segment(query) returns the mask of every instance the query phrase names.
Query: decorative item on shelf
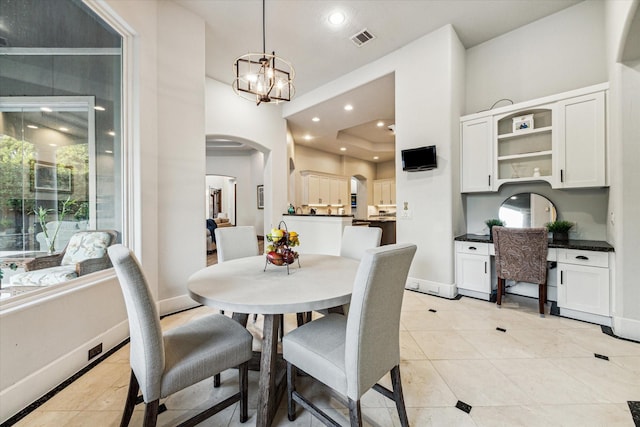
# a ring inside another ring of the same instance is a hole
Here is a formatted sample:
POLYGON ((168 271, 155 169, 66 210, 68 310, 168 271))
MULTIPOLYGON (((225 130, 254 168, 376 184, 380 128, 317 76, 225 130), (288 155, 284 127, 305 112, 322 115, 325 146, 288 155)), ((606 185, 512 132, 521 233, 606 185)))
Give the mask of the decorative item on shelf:
POLYGON ((503 226, 505 225, 504 221, 503 221, 499 219, 489 219, 485 221, 485 223, 489 229, 489 233, 490 239, 492 236, 492 230, 493 226, 503 226))
POLYGON ((533 170, 533 177, 539 177, 541 176, 540 172, 540 168, 536 167, 533 170))
POLYGON ((565 242, 569 240, 568 235, 569 231, 575 224, 571 222, 563 220, 559 220, 551 222, 545 224, 548 231, 552 233, 552 240, 558 242, 565 242))
POLYGON ((534 129, 534 123, 533 114, 526 115, 513 118, 513 132, 515 133, 524 131, 528 131, 534 129))
POLYGON ((271 243, 266 248, 266 260, 264 270, 265 272, 269 263, 278 266, 287 266, 287 274, 289 274, 289 265, 294 263, 297 259, 300 268, 299 254, 291 249, 299 244, 299 237, 296 231, 288 231, 285 221, 281 221, 277 228, 272 229, 270 233, 266 235, 267 241, 271 243))
POLYGON ((296 210, 294 206, 290 203, 288 209, 288 214, 294 214, 296 210))

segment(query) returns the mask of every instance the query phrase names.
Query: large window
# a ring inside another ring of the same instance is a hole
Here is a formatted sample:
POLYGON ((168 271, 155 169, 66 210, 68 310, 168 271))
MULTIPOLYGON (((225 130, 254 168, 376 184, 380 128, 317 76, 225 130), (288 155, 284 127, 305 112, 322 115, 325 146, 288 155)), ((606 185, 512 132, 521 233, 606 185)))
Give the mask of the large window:
POLYGON ((113 230, 120 239, 122 229, 121 140, 121 110, 122 38, 79 0, 0 0, 3 18, 0 27, 0 266, 2 273, 2 298, 8 297, 74 279, 73 275, 55 271, 48 277, 41 271, 14 281, 18 276, 39 263, 27 262, 61 253, 76 232, 90 230, 113 230))

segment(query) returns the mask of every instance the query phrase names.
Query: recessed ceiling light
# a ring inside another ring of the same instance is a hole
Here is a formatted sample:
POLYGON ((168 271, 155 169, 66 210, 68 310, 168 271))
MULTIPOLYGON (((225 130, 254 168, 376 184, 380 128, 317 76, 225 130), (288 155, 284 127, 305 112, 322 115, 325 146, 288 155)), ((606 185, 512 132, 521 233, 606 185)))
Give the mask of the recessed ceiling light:
POLYGON ((376 123, 377 127, 382 127, 384 126, 384 122, 382 121, 380 121, 376 123))
POLYGON ((342 147, 341 146, 340 151, 346 151, 347 150, 346 147, 342 147))
POLYGON ((335 25, 340 25, 344 23, 345 19, 345 14, 340 11, 334 11, 329 15, 328 20, 330 24, 335 25))
POLYGON ((38 129, 38 127, 34 125, 27 125, 28 128, 33 129, 38 129))
POLYGON ((52 109, 47 107, 41 107, 41 109, 40 107, 41 111, 48 112, 52 112, 52 109))
POLYGON ((59 130, 64 132, 68 132, 69 130, 68 128, 64 127, 60 127, 59 130))
POLYGON ((312 120, 314 122, 319 122, 320 120, 320 118, 318 117, 313 117, 312 120))
POLYGON ((353 106, 350 104, 348 104, 344 106, 344 110, 348 111, 352 111, 353 110, 353 106))
POLYGON ((374 156, 373 158, 374 160, 378 160, 379 158, 379 156, 374 156))
POLYGON ((114 131, 110 131, 106 133, 111 136, 115 136, 115 132, 114 131))
POLYGON ((50 143, 49 146, 54 147, 58 146, 56 145, 58 144, 50 143))
POLYGON ((308 141, 312 139, 311 135, 308 135, 308 134, 304 136, 304 139, 308 141))
POLYGON ((105 153, 110 154, 114 153, 113 152, 112 150, 105 150, 105 153))
POLYGON ((101 106, 96 105, 95 107, 94 105, 94 109, 98 111, 105 111, 105 108, 101 106))

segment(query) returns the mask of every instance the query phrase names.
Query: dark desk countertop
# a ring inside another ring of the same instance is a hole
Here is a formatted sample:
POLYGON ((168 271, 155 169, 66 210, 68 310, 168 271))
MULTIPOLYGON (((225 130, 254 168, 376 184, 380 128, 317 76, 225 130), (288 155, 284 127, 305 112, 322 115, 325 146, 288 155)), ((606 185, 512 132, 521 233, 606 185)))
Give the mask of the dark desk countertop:
MULTIPOLYGON (((549 239, 549 248, 573 249, 580 250, 586 250, 602 252, 614 252, 614 248, 610 244, 605 241, 585 240, 573 240, 571 239, 566 242, 559 242, 549 239)), ((489 235, 483 235, 466 234, 455 237, 454 241, 461 241, 483 243, 493 243, 489 235)))

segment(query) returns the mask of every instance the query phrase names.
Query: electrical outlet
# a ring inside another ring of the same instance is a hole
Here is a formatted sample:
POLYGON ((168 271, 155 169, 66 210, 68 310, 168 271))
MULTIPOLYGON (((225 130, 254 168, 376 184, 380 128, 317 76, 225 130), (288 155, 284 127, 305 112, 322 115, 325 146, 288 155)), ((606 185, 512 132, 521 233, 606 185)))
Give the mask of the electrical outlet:
POLYGON ((88 360, 90 360, 103 352, 102 342, 94 347, 88 350, 88 360))

